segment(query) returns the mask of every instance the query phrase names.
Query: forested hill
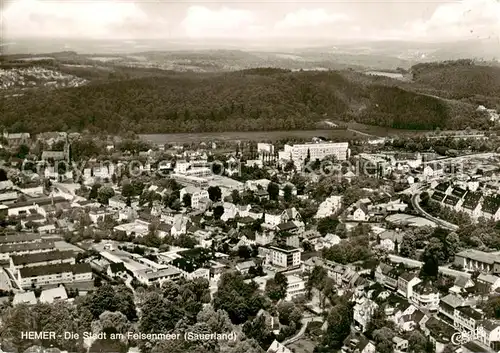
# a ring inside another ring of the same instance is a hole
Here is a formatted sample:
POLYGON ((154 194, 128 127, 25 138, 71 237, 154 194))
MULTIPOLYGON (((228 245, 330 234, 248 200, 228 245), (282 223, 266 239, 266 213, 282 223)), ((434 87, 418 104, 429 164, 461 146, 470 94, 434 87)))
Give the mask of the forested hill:
POLYGON ((411 68, 414 82, 420 84, 433 88, 441 95, 455 99, 460 99, 472 102, 477 102, 487 105, 491 108, 495 108, 500 109, 500 65, 498 62, 496 66, 475 63, 471 60, 458 60, 438 63, 424 63, 415 65, 411 68))
POLYGON ((398 87, 398 83, 392 80, 373 78, 350 71, 315 72, 311 71, 296 72, 274 69, 252 69, 238 72, 210 74, 178 73, 165 74, 160 77, 144 77, 66 89, 26 91, 25 95, 0 98, 1 114, 0 123, 12 131, 28 131, 32 133, 57 130, 94 131, 150 133, 302 129, 314 128, 316 123, 327 118, 337 120, 350 120, 389 127, 419 129, 481 127, 488 123, 475 110, 476 106, 458 102, 452 102, 398 87))

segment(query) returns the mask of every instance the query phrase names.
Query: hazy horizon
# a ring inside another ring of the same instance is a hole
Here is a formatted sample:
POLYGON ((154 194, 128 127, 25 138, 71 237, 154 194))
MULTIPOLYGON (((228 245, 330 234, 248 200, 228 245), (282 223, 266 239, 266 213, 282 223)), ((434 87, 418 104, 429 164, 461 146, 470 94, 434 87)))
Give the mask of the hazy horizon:
POLYGON ((500 40, 500 2, 496 0, 431 1, 417 0, 406 2, 387 0, 380 2, 368 0, 347 2, 343 1, 303 1, 299 2, 230 0, 222 2, 213 1, 130 1, 100 0, 78 1, 43 0, 16 0, 1 2, 2 39, 5 43, 28 37, 32 39, 151 40, 181 41, 194 40, 218 40, 247 42, 278 43, 293 41, 290 45, 308 41, 362 41, 395 40, 422 42, 443 42, 468 39, 490 38, 500 40))

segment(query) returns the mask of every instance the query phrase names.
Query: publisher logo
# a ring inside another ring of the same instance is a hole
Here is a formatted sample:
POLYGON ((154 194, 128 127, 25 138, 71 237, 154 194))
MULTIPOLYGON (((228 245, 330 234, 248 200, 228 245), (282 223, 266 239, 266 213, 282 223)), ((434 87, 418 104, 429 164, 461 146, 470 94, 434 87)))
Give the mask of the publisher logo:
POLYGON ((477 340, 481 337, 480 336, 477 332, 473 331, 475 332, 456 332, 452 335, 451 339, 451 343, 455 345, 462 345, 472 341, 477 340))

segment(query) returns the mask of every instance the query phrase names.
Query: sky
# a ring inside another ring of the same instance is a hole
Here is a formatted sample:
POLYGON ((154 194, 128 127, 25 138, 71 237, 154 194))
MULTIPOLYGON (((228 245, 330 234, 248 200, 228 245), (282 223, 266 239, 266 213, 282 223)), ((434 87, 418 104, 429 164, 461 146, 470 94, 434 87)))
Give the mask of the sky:
POLYGON ((321 39, 344 40, 356 39, 371 40, 389 40, 450 41, 464 39, 500 37, 500 0, 429 1, 419 0, 334 0, 312 1, 256 0, 252 1, 230 0, 219 2, 210 1, 134 0, 3 0, 1 10, 2 41, 25 37, 100 39, 194 39, 263 40, 321 39))

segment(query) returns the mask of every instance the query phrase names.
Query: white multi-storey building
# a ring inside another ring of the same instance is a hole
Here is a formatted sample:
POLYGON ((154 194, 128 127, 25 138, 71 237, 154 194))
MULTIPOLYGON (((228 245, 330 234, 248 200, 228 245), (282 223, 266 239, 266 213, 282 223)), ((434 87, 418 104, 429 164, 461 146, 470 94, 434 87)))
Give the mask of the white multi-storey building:
POLYGON ((271 246, 269 254, 269 261, 272 265, 277 266, 283 268, 292 268, 300 265, 301 262, 300 249, 286 246, 279 246, 281 247, 271 246))
POLYGON ((180 193, 181 201, 186 193, 191 195, 191 208, 196 209, 200 208, 201 201, 204 200, 208 200, 209 198, 209 194, 207 190, 205 190, 191 186, 184 187, 186 188, 181 189, 180 193))
POLYGON ((340 143, 324 142, 326 143, 297 144, 293 145, 284 145, 284 151, 279 152, 280 159, 288 160, 292 160, 296 166, 301 165, 308 156, 309 155, 311 161, 321 160, 329 156, 335 156, 338 160, 343 161, 349 158, 350 152, 348 142, 340 143))
POLYGON ((305 281, 299 277, 295 276, 291 275, 293 276, 287 276, 287 288, 286 301, 290 301, 297 297, 305 294, 306 292, 305 281))

